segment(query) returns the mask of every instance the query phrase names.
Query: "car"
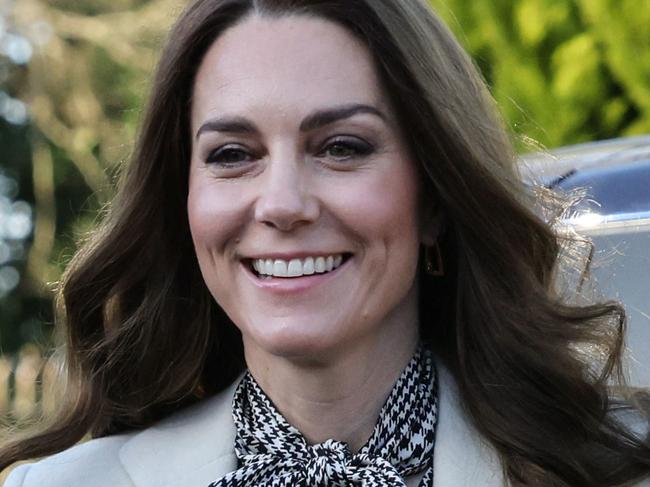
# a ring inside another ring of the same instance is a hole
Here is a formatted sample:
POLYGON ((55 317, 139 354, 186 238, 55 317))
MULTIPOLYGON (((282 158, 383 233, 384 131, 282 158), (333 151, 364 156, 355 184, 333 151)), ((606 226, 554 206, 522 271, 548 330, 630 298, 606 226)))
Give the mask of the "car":
POLYGON ((576 145, 554 150, 525 155, 521 159, 521 170, 524 180, 566 192, 582 191, 584 196, 562 220, 579 234, 591 238, 594 252, 590 256, 592 277, 597 291, 601 296, 618 299, 624 304, 628 318, 627 353, 628 378, 631 385, 650 386, 650 136, 645 135, 576 145))

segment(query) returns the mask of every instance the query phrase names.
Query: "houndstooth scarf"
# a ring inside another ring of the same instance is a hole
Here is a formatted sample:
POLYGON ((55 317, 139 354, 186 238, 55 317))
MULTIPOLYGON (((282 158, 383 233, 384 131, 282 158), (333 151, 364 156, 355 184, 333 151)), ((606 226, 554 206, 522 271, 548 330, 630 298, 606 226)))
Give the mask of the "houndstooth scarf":
POLYGON ((209 487, 269 486, 274 487, 341 487, 352 486, 383 487, 406 486, 404 478, 426 470, 419 487, 431 486, 433 479, 433 456, 437 415, 437 391, 436 374, 432 353, 421 346, 399 378, 384 405, 371 437, 358 453, 352 454, 345 443, 331 439, 316 445, 309 445, 299 431, 283 418, 249 373, 244 376, 235 393, 233 404, 233 416, 237 431, 235 447, 239 468, 214 482, 209 487))

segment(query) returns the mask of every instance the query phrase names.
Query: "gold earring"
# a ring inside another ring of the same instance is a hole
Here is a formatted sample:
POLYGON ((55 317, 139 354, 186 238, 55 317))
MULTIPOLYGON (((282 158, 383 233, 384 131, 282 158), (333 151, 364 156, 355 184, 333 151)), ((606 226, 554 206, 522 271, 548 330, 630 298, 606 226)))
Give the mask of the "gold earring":
POLYGON ((444 267, 440 247, 437 241, 431 246, 425 246, 424 253, 425 267, 426 273, 432 276, 439 277, 444 276, 444 267), (431 254, 435 253, 435 255, 431 254))

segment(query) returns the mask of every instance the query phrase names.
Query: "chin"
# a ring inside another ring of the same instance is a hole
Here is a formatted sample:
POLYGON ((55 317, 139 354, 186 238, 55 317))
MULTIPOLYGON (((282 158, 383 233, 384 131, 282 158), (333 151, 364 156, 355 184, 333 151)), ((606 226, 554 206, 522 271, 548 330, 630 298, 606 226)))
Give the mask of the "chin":
POLYGON ((304 325, 294 327, 284 324, 278 327, 269 326, 268 321, 262 333, 248 333, 244 335, 244 342, 249 353, 255 349, 255 353, 264 353, 279 357, 297 359, 310 361, 314 360, 319 361, 341 349, 345 342, 345 338, 333 336, 330 329, 328 334, 318 333, 305 333, 304 325))

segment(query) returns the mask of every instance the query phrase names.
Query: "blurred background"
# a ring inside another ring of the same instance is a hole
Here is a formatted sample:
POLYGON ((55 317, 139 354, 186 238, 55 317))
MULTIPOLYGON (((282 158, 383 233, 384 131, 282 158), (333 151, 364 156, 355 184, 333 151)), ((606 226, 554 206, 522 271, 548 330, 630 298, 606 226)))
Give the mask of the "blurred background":
MULTIPOLYGON (((38 398, 47 409, 46 384, 52 374, 44 364, 53 338, 52 295, 58 281, 80 238, 92 229, 101 209, 110 201, 119 164, 128 159, 150 76, 166 31, 185 3, 175 0, 0 0, 0 417, 16 419, 32 415, 38 398)), ((614 137, 650 133, 650 2, 643 0, 431 0, 433 4, 481 68, 522 152, 614 137)))

